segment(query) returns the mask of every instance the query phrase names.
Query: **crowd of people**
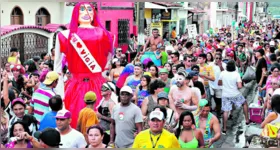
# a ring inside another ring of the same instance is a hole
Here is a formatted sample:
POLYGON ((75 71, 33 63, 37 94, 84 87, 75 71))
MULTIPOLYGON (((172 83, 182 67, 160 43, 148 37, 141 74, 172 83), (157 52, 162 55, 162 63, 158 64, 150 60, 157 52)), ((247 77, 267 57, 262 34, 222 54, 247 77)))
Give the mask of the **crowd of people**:
MULTIPOLYGON (((23 62, 19 60, 20 56, 17 48, 12 48, 6 64, 1 70, 1 136, 2 142, 0 147, 13 148, 145 148, 213 148, 214 143, 218 141, 222 135, 227 136, 228 126, 228 120, 232 118, 233 109, 243 108, 246 126, 251 123, 249 116, 249 106, 247 97, 251 92, 258 91, 258 105, 263 107, 261 128, 270 123, 280 123, 280 64, 280 23, 276 21, 267 23, 253 23, 246 22, 240 23, 238 28, 232 30, 231 26, 224 27, 213 33, 206 33, 198 35, 194 38, 189 38, 188 31, 181 35, 176 35, 175 27, 170 36, 168 32, 161 38, 157 29, 152 29, 152 35, 146 38, 146 44, 142 46, 138 45, 136 36, 130 35, 127 53, 121 48, 116 48, 107 73, 103 74, 106 82, 102 84, 100 104, 96 105, 97 97, 96 92, 88 91, 80 101, 86 105, 79 113, 76 129, 71 127, 72 113, 64 107, 63 96, 55 93, 59 78, 59 73, 55 72, 53 67, 55 58, 55 53, 53 48, 50 54, 46 53, 23 62), (147 53, 153 53, 155 59, 147 58, 143 59, 147 53), (128 77, 124 77, 123 73, 130 69, 131 72, 128 77), (117 86, 121 77, 124 81, 121 86, 117 86), (246 92, 241 92, 240 89, 245 86, 246 92)), ((63 81, 66 85, 73 77, 66 65, 63 69, 63 81)))

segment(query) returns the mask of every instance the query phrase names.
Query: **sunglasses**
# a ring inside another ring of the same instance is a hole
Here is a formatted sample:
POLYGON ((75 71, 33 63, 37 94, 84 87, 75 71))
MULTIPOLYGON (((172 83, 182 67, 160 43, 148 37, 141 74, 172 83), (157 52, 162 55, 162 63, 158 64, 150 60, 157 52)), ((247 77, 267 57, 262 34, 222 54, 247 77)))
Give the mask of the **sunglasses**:
POLYGON ((221 60, 221 58, 219 58, 217 57, 217 58, 214 59, 221 60))
POLYGON ((57 121, 63 121, 67 119, 64 119, 56 118, 57 121))
POLYGON ((137 67, 135 66, 140 67, 142 68, 142 64, 138 63, 137 63, 133 66, 137 67))

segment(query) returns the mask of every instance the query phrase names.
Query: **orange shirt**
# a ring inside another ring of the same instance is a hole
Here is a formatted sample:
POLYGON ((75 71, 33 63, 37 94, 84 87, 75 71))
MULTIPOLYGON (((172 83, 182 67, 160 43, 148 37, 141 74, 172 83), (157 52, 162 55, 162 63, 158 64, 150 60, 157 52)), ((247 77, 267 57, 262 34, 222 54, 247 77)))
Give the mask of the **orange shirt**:
POLYGON ((171 38, 175 39, 176 37, 176 31, 174 29, 171 33, 171 38))
POLYGON ((78 119, 78 125, 80 125, 81 132, 85 137, 87 141, 87 133, 86 129, 93 125, 95 125, 99 123, 97 116, 93 109, 89 108, 85 107, 87 108, 84 108, 80 111, 78 119))

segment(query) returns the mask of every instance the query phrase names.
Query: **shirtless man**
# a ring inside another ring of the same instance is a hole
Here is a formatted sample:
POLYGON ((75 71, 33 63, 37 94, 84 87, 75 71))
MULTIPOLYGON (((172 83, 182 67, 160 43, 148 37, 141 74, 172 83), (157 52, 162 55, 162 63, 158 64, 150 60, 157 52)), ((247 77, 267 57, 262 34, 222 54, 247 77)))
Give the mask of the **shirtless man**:
POLYGON ((155 29, 152 30, 152 36, 149 37, 145 45, 144 46, 143 51, 146 51, 146 48, 150 46, 151 47, 154 45, 158 48, 162 46, 164 42, 163 41, 161 37, 159 35, 159 30, 155 28, 155 29), (162 45, 159 45, 160 44, 162 45))
POLYGON ((200 113, 197 115, 195 117, 196 128, 197 128, 201 129, 204 137, 204 140, 206 148, 213 148, 213 143, 219 140, 221 136, 221 131, 219 122, 216 116, 211 113, 210 110, 211 110, 210 103, 208 103, 208 101, 204 99, 201 99, 199 103, 199 105, 201 109, 200 113), (214 133, 214 134, 211 133, 215 132, 214 133))
POLYGON ((191 111, 195 111, 198 107, 198 98, 196 94, 191 88, 187 86, 189 83, 191 78, 188 74, 188 73, 184 71, 181 71, 177 73, 178 75, 176 79, 176 85, 173 85, 170 90, 169 96, 170 102, 170 108, 176 111, 177 114, 175 114, 180 116, 180 115, 182 112, 187 110, 191 111))

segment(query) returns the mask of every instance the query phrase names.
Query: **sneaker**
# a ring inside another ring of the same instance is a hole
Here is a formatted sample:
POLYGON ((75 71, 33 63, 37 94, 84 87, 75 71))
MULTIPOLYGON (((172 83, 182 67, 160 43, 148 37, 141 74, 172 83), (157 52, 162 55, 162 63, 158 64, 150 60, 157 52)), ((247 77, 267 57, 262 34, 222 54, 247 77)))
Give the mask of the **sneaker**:
POLYGON ((225 135, 226 135, 226 131, 222 131, 222 134, 225 135))

